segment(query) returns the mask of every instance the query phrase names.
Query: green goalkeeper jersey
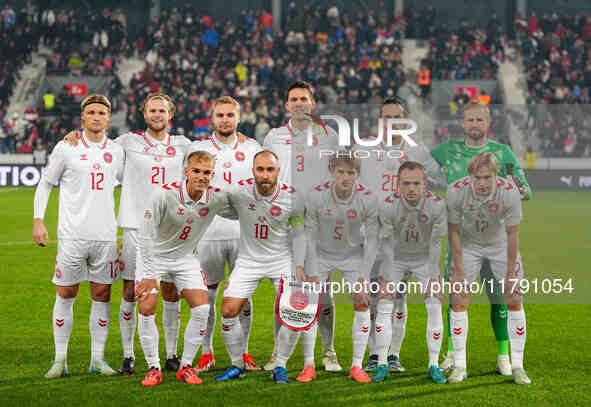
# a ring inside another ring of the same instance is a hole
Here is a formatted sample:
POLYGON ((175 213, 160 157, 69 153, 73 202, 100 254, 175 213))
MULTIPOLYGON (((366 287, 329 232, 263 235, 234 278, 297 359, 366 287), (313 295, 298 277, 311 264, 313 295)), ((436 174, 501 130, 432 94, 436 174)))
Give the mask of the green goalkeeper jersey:
POLYGON ((498 172, 498 176, 507 177, 506 164, 514 164, 513 174, 520 179, 527 192, 525 199, 527 200, 531 199, 532 195, 531 189, 527 181, 523 170, 517 161, 515 156, 508 145, 489 140, 483 146, 475 147, 468 146, 464 140, 449 140, 432 149, 431 154, 441 167, 445 169, 446 179, 446 183, 449 184, 469 175, 467 168, 470 159, 482 152, 490 152, 494 154, 497 159, 499 167, 498 172))

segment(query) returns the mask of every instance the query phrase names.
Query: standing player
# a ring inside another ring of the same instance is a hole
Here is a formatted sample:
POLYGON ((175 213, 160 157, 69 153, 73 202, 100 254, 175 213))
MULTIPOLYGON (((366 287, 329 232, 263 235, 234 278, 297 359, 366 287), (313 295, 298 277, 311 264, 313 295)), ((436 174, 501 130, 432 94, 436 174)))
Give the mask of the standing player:
MULTIPOLYGON (((261 281, 266 278, 271 279, 277 291, 281 277, 287 279, 290 274, 294 272, 294 256, 299 264, 303 264, 306 247, 304 228, 303 203, 296 199, 295 189, 278 181, 280 166, 276 155, 272 151, 264 150, 255 155, 253 166, 254 179, 242 180, 229 195, 230 203, 237 213, 240 223, 240 243, 239 254, 235 267, 226 284, 222 306, 222 335, 232 364, 223 374, 216 377, 218 381, 233 379, 243 376, 245 372, 243 354, 245 342, 238 315, 243 306, 255 291, 261 281), (292 256, 290 232, 293 227, 294 251, 292 256)), ((277 344, 279 364, 273 371, 274 379, 279 382, 287 382, 285 366, 297 333, 284 326, 281 326, 277 344), (279 359, 281 355, 288 355, 283 360, 279 359)))
MULTIPOLYGON (((147 127, 145 131, 130 132, 120 136, 115 141, 122 146, 125 152, 125 166, 118 220, 119 227, 123 228, 122 245, 120 251, 120 265, 123 287, 119 318, 124 357, 120 372, 126 376, 134 373, 135 359, 133 348, 136 326, 135 284, 141 281, 142 276, 136 265, 136 260, 138 244, 137 235, 147 203, 146 199, 163 187, 178 186, 182 178, 184 150, 191 141, 181 136, 172 137, 167 130, 168 124, 173 117, 175 108, 170 96, 160 93, 149 94, 143 104, 144 117, 147 127)), ((163 313, 162 323, 165 334, 166 350, 167 355, 166 369, 177 372, 180 362, 176 354, 180 323, 179 319, 180 305, 176 287, 165 276, 162 281, 163 313)), ((76 138, 73 134, 65 139, 76 144, 76 138)))
MULTIPOLYGON (((236 131, 240 118, 240 106, 237 101, 228 96, 216 99, 213 103, 212 121, 215 131, 210 137, 202 141, 194 143, 189 147, 189 151, 206 151, 216 156, 215 175, 211 184, 224 188, 230 188, 242 179, 247 179, 252 173, 252 166, 254 155, 262 149, 256 141, 249 139, 243 143, 239 143, 236 131)), ((238 253, 240 234, 240 226, 238 221, 217 217, 204 234, 197 248, 199 260, 205 273, 208 284, 209 307, 209 315, 206 334, 204 339, 203 352, 198 367, 198 371, 206 371, 215 365, 213 350, 213 338, 216 321, 216 303, 219 283, 225 279, 225 269, 227 261, 230 274, 234 267, 238 253)), ((248 352, 248 341, 252 318, 252 302, 249 298, 239 315, 246 346, 243 353, 246 370, 259 370, 252 357, 248 352)))
MULTIPOLYGON (((370 156, 362 159, 361 182, 378 196, 378 202, 383 202, 388 197, 397 192, 399 187, 398 170, 403 163, 410 160, 424 165, 427 178, 436 184, 440 182, 440 168, 430 155, 424 144, 417 143, 417 146, 412 146, 400 135, 393 135, 391 147, 384 142, 378 147, 355 146, 354 150, 360 155, 363 151, 370 156)), ((407 304, 405 295, 398 293, 394 301, 394 311, 392 315, 392 336, 389 349, 388 364, 391 371, 402 372, 406 370, 400 362, 399 352, 404 339, 407 319, 407 304)), ((406 102, 402 98, 395 97, 386 99, 382 104, 379 117, 384 120, 383 134, 385 138, 388 130, 388 119, 408 119, 410 113, 406 102)), ((372 323, 370 332, 369 347, 370 355, 366 370, 372 370, 377 367, 378 357, 375 345, 375 318, 377 314, 377 296, 371 296, 371 307, 372 323)), ((372 281, 377 281, 383 261, 387 258, 380 241, 380 248, 373 268, 370 277, 372 281)), ((393 124, 393 128, 399 130, 404 129, 403 125, 393 124)))
POLYGON ((205 335, 209 311, 209 307, 206 278, 197 258, 192 252, 216 215, 228 215, 233 213, 229 206, 226 194, 219 189, 209 185, 214 175, 215 157, 204 151, 197 151, 188 155, 185 171, 186 181, 179 186, 162 188, 155 196, 144 213, 144 221, 139 234, 139 252, 138 261, 142 263, 143 279, 136 289, 137 296, 140 300, 139 336, 149 369, 142 383, 143 386, 155 386, 162 381, 158 347, 158 334, 155 322, 155 313, 157 305, 158 280, 165 276, 174 283, 191 308, 191 316, 184 335, 184 344, 181 366, 176 375, 178 380, 191 384, 201 384, 202 380, 197 375, 197 371, 191 366, 205 335))
POLYGON ((115 219, 113 194, 116 180, 122 179, 124 154, 121 147, 107 138, 105 133, 109 123, 111 104, 104 95, 93 94, 84 99, 81 105, 82 112, 81 117, 83 129, 79 146, 73 147, 60 141, 54 149, 35 194, 34 203, 34 225, 33 236, 36 243, 45 248, 48 241, 48 232, 42 221, 53 185, 60 183, 58 238, 58 251, 53 282, 58 288, 53 311, 53 326, 55 349, 55 361, 44 377, 55 378, 68 375, 66 356, 68 343, 73 325, 73 304, 78 292, 80 282, 89 280, 92 300, 90 319, 91 347, 91 360, 89 371, 109 376, 117 374, 104 360, 104 350, 110 322, 110 300, 111 284, 117 280, 117 227, 115 219))
MULTIPOLYGON (((512 376, 516 384, 527 384, 531 383, 523 368, 523 358, 526 336, 526 326, 525 313, 523 309, 519 282, 523 277, 523 267, 518 249, 519 243, 519 225, 522 217, 521 198, 518 188, 509 180, 498 176, 497 160, 491 152, 478 153, 470 162, 467 168, 469 175, 448 186, 447 197, 449 236, 453 265, 450 275, 452 283, 459 282, 469 284, 475 280, 485 260, 489 260, 494 278, 500 282, 509 310, 508 320, 512 365, 512 376)), ((452 292, 452 309, 450 318, 454 351, 455 367, 448 379, 453 384, 467 379, 466 350, 468 327, 468 316, 467 311, 470 293, 465 288, 459 292, 452 292)))
MULTIPOLYGON (((515 174, 512 178, 520 190, 521 198, 525 200, 531 199, 532 193, 522 170, 509 146, 489 140, 487 136, 490 124, 490 111, 488 106, 477 100, 473 100, 464 107, 461 123, 465 133, 465 140, 450 140, 443 143, 431 151, 433 158, 445 169, 447 186, 468 175, 467 166, 470 159, 482 152, 490 152, 494 154, 499 164, 499 176, 509 176, 508 167, 514 168, 515 174)), ((508 353, 507 308, 497 286, 493 291, 487 289, 487 294, 491 303, 491 321, 498 345, 497 371, 503 375, 512 375, 511 364, 508 353)), ((453 369, 453 341, 448 341, 449 351, 441 366, 445 370, 453 369)), ((484 285, 491 287, 486 281, 492 279, 489 262, 484 260, 481 275, 484 285)), ((448 247, 444 277, 448 279, 451 263, 451 255, 448 247)), ((449 319, 450 309, 449 305, 447 309, 448 326, 447 333, 451 339, 449 319)))
POLYGON ((426 189, 425 169, 420 163, 407 161, 398 169, 399 190, 386 199, 380 210, 381 233, 387 255, 387 259, 382 266, 383 280, 385 284, 382 288, 378 304, 375 324, 376 344, 378 351, 378 365, 373 376, 372 381, 383 381, 388 375, 388 370, 386 354, 391 340, 391 327, 394 291, 405 291, 407 275, 414 275, 418 281, 420 289, 423 295, 428 315, 426 333, 429 357, 428 375, 435 383, 446 383, 446 379, 437 365, 441 346, 443 326, 441 302, 441 284, 440 257, 442 240, 447 231, 446 207, 443 200, 426 189))
MULTIPOLYGON (((309 83, 302 81, 296 81, 289 86, 286 92, 285 108, 291 114, 291 118, 287 124, 281 127, 272 129, 265 138, 263 148, 271 150, 278 156, 281 167, 280 182, 295 186, 304 196, 321 181, 325 181, 330 178, 327 162, 320 159, 320 150, 335 150, 338 145, 338 137, 336 132, 319 121, 313 119, 311 114, 315 104, 314 89, 309 83), (308 146, 308 138, 312 138, 313 146, 308 146)), ((331 295, 323 295, 323 304, 318 323, 323 344, 323 365, 327 371, 341 371, 334 348, 334 334, 335 314, 334 303, 331 295)), ((264 366, 264 370, 272 370, 276 367, 275 358, 277 350, 277 335, 280 325, 275 318, 275 345, 271 360, 264 366)))
MULTIPOLYGON (((360 174, 361 159, 352 157, 351 151, 339 151, 329 159, 329 167, 333 180, 318 186, 309 193, 306 204, 306 232, 309 241, 308 246, 310 252, 306 261, 306 275, 326 282, 332 269, 341 271, 344 280, 353 286, 357 283, 357 288, 351 291, 355 311, 352 331, 353 339, 353 359, 349 377, 358 382, 370 382, 371 378, 362 370, 362 363, 368 340, 370 323, 368 281, 369 274, 377 253, 378 239, 377 199, 375 195, 357 182, 360 174), (365 239, 361 230, 365 230, 365 239)), ((314 346, 316 341, 317 323, 302 333, 302 346, 304 353, 304 369, 296 380, 302 382, 308 382, 316 377, 314 362, 314 346)))

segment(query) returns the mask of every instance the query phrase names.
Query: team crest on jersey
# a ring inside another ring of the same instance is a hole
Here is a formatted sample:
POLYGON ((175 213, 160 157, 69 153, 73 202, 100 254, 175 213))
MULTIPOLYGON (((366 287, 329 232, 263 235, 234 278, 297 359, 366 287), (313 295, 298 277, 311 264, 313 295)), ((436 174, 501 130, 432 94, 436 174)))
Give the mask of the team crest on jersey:
POLYGON ((275 205, 271 207, 270 212, 271 216, 272 216, 276 217, 281 215, 281 211, 282 212, 280 207, 275 205))
POLYGON ((105 152, 103 156, 105 162, 109 164, 112 162, 112 154, 108 152, 105 152))
POLYGON ((176 151, 175 147, 171 146, 168 146, 166 150, 166 154, 170 156, 174 156, 176 155, 176 151))
POLYGON ((184 208, 179 208, 177 212, 177 215, 181 216, 184 215, 184 208))
POLYGON ((235 154, 235 157, 237 161, 243 161, 245 160, 245 156, 243 152, 239 151, 238 150, 235 154))
POLYGON ((233 165, 232 164, 231 162, 225 162, 223 166, 225 167, 223 168, 229 168, 233 165))
POLYGON ((93 169, 96 170, 100 170, 101 168, 100 164, 99 163, 95 163, 94 165, 93 163, 93 169))
POLYGON ((254 203, 249 203, 248 208, 248 210, 255 211, 256 211, 256 208, 254 203))
POLYGON ((301 291, 295 290, 294 290, 291 295, 289 299, 289 302, 292 307, 297 310, 302 310, 306 308, 309 302, 309 298, 307 294, 301 291))
POLYGON ((199 210, 199 214, 202 218, 203 217, 207 216, 209 212, 209 208, 203 208, 199 210))
POLYGON ((419 219, 420 222, 425 224, 428 223, 429 219, 427 215, 425 214, 420 214, 419 219))
POLYGON ((346 214, 349 219, 355 219, 357 216, 357 211, 355 209, 351 209, 347 211, 346 214))
POLYGON ((490 203, 488 207, 488 211, 490 214, 494 214, 498 212, 499 210, 499 204, 497 203, 490 203))

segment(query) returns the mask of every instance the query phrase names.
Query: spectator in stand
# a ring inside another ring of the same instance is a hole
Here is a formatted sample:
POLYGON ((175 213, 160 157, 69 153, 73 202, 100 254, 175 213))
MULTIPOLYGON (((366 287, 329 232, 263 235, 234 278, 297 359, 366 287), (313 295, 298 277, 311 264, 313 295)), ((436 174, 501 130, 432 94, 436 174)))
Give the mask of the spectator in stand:
POLYGON ((47 156, 47 150, 45 146, 41 140, 37 138, 35 145, 35 149, 33 152, 33 160, 34 164, 40 165, 44 165, 46 164, 47 156))

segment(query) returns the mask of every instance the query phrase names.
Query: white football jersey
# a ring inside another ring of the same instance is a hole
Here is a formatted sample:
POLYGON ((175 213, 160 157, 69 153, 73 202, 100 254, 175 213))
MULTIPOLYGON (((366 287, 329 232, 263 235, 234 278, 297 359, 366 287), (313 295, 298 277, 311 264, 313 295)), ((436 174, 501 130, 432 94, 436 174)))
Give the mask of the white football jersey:
POLYGON ((195 202, 191 199, 187 191, 186 182, 182 182, 180 187, 164 185, 155 195, 144 212, 142 225, 139 238, 140 258, 146 275, 150 275, 156 257, 160 263, 164 259, 176 260, 191 254, 208 227, 216 215, 232 216, 234 212, 229 205, 227 194, 218 188, 211 186, 203 193, 199 201, 195 202))
POLYGON ((117 180, 121 180, 123 175, 124 155, 123 149, 116 143, 106 137, 101 143, 90 143, 83 134, 77 146, 72 146, 61 141, 57 144, 52 153, 43 174, 43 178, 52 184, 60 183, 59 206, 58 238, 100 241, 117 241, 117 225, 115 221, 115 208, 113 192, 117 180))
POLYGON ((264 139, 263 148, 271 150, 278 156, 281 169, 279 177, 280 182, 293 186, 305 194, 321 182, 329 180, 330 176, 328 168, 328 155, 320 159, 320 150, 327 150, 333 151, 338 149, 338 134, 331 128, 315 122, 309 125, 306 130, 300 131, 291 126, 291 120, 284 126, 272 129, 264 139), (313 146, 307 146, 308 132, 312 133, 313 146))
MULTIPOLYGON (((316 255, 326 260, 338 261, 350 256, 364 256, 364 243, 365 239, 362 227, 365 231, 365 236, 373 236, 373 243, 369 249, 376 249, 378 230, 378 204, 376 196, 361 184, 354 184, 352 196, 345 200, 339 199, 335 193, 335 182, 328 182, 315 187, 308 195, 306 202, 306 231, 308 235, 315 237, 315 242, 309 242, 316 245, 316 255)), ((366 264, 361 268, 367 271, 371 269, 377 250, 373 250, 373 258, 366 259, 372 264, 366 264)))
POLYGON ((406 161, 414 161, 422 164, 425 168, 427 177, 432 180, 439 182, 441 175, 440 167, 430 154, 428 150, 423 144, 419 144, 415 147, 411 146, 403 139, 400 144, 388 147, 383 144, 373 147, 369 147, 358 145, 353 146, 353 151, 365 151, 370 156, 364 159, 365 155, 360 155, 361 164, 360 182, 376 194, 381 201, 398 191, 398 168, 406 161))
POLYGON ((477 245, 481 246, 497 244, 501 244, 506 241, 506 235, 505 228, 519 224, 522 218, 521 198, 517 187, 507 179, 497 176, 491 194, 485 198, 476 194, 470 176, 463 178, 448 186, 446 197, 448 213, 448 222, 452 224, 461 224, 461 235, 462 245, 477 245))
MULTIPOLYGON (((186 156, 192 152, 197 151, 206 151, 216 156, 215 175, 210 184, 220 187, 225 190, 238 183, 238 181, 252 177, 252 172, 254 155, 261 151, 261 147, 254 139, 249 139, 242 143, 238 143, 237 137, 233 144, 225 144, 216 139, 215 132, 211 136, 201 141, 194 142, 189 146, 186 156)), ((222 240, 239 239, 240 235, 240 229, 239 222, 223 218, 218 216, 214 220, 201 240, 222 240)))
POLYGON ((292 257, 291 242, 289 238, 290 223, 294 218, 303 216, 304 210, 304 204, 303 200, 293 187, 278 182, 275 192, 269 196, 262 196, 257 192, 254 177, 239 181, 238 185, 229 192, 229 200, 231 205, 238 214, 240 225, 240 242, 238 262, 257 263, 264 267, 267 263, 291 261, 292 257))
POLYGON ((416 206, 409 205, 400 192, 396 192, 385 200, 379 211, 379 217, 382 227, 381 234, 383 238, 393 237, 393 252, 395 261, 412 262, 428 261, 438 264, 440 256, 442 240, 447 232, 447 216, 445 202, 442 198, 427 190, 416 206))
POLYGON ((179 186, 184 177, 183 170, 183 162, 185 150, 190 141, 183 136, 172 136, 168 133, 162 142, 157 141, 150 136, 147 131, 130 132, 120 136, 116 140, 123 148, 125 152, 125 165, 118 219, 119 226, 125 228, 139 228, 142 222, 142 218, 148 203, 148 198, 152 196, 164 185, 174 185, 179 186))

